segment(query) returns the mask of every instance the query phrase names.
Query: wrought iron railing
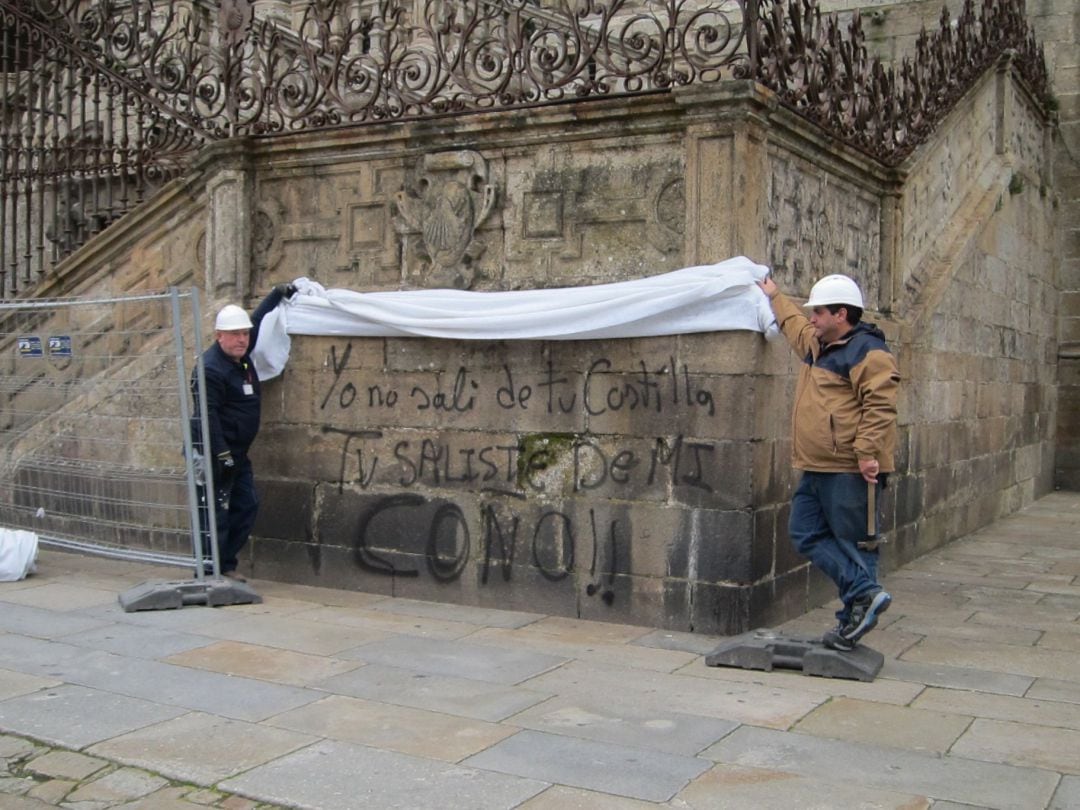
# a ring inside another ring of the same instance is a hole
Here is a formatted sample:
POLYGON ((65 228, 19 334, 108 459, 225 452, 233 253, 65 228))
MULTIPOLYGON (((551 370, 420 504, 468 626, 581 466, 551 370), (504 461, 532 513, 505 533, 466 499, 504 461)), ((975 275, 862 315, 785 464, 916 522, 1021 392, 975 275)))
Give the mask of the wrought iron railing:
POLYGON ((914 56, 891 68, 868 58, 858 13, 844 27, 835 16, 822 17, 814 0, 366 0, 309 0, 267 4, 233 0, 0 0, 0 298, 25 290, 64 257, 146 197, 156 185, 181 173, 193 154, 206 142, 241 135, 267 136, 345 125, 646 93, 730 78, 751 78, 774 90, 782 103, 885 164, 896 164, 910 154, 985 69, 1009 49, 1036 97, 1048 97, 1046 65, 1026 22, 1024 0, 969 0, 954 26, 945 13, 939 31, 921 36, 914 56))

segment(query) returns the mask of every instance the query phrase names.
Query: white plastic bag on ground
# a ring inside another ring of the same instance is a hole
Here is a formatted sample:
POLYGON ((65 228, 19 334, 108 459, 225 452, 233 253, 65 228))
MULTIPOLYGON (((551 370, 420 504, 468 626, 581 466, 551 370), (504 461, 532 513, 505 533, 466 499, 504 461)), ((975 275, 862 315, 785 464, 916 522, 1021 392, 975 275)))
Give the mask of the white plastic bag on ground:
POLYGON ((23 579, 30 573, 34 573, 38 547, 38 538, 35 532, 0 528, 0 581, 15 581, 23 579))

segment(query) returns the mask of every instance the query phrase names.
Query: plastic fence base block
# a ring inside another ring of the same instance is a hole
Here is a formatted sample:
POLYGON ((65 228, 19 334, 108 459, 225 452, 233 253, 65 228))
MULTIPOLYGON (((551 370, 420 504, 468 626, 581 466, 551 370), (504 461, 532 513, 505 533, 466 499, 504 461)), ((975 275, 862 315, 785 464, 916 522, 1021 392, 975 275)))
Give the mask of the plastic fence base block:
POLYGON ((730 667, 768 671, 776 669, 797 669, 808 675, 872 682, 883 667, 884 655, 861 644, 851 651, 843 652, 826 648, 820 639, 788 638, 768 630, 759 630, 735 637, 720 644, 705 660, 707 666, 730 667))
POLYGON ((191 580, 168 582, 144 582, 119 595, 118 601, 125 612, 177 609, 190 605, 200 605, 212 607, 240 604, 256 604, 262 602, 262 598, 248 584, 225 578, 207 578, 203 580, 191 580))

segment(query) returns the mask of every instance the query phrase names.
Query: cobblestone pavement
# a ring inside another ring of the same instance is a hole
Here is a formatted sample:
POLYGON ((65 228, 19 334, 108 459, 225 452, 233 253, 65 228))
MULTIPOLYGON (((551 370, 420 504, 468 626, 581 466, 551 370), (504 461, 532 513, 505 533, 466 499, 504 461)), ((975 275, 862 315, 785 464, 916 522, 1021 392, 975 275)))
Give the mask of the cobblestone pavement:
MULTIPOLYGON (((75 810, 196 808, 352 810, 369 807, 564 810, 887 808, 1076 810, 1080 801, 1080 493, 1057 493, 885 576, 895 602, 866 643, 886 656, 883 669, 872 683, 704 665, 704 659, 723 639, 630 626, 257 581, 263 604, 123 613, 116 596, 141 582, 176 577, 165 569, 45 550, 35 576, 0 586, 0 810, 59 807, 75 810)), ((775 628, 787 636, 817 635, 832 622, 832 604, 775 628)))
POLYGON ((60 807, 76 810, 108 810, 113 807, 131 810, 194 810, 198 808, 220 808, 224 810, 279 810, 279 806, 259 802, 207 788, 177 782, 141 769, 123 766, 100 758, 46 745, 14 735, 0 735, 0 807, 4 810, 37 810, 60 807))

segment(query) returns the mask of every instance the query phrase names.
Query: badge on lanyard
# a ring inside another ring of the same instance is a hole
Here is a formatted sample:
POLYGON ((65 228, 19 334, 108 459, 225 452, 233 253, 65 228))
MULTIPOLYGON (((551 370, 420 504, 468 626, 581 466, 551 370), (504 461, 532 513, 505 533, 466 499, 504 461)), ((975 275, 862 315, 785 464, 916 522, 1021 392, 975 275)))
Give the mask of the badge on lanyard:
POLYGON ((245 381, 242 387, 244 395, 249 396, 254 395, 254 389, 250 366, 245 362, 242 367, 243 367, 245 374, 245 381))

